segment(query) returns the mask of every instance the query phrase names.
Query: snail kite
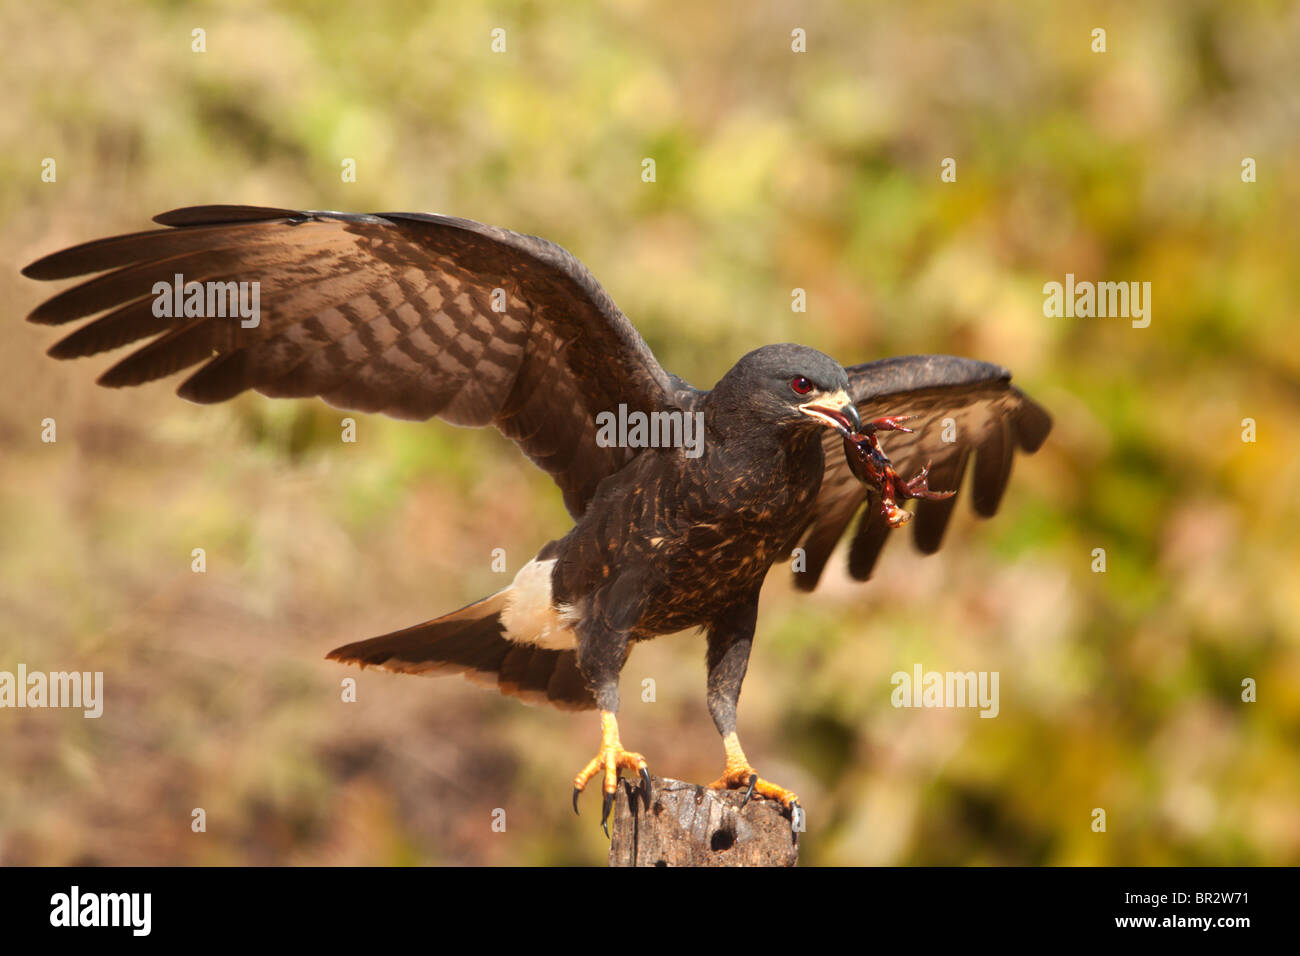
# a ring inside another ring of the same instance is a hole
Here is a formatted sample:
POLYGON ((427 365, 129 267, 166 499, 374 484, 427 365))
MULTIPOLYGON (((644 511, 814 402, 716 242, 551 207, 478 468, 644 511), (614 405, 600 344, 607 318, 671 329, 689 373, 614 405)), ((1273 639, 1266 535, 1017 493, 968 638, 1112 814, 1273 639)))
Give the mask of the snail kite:
POLYGON ((649 789, 645 759, 621 746, 617 722, 619 674, 634 643, 695 626, 707 633, 707 704, 725 747, 725 771, 712 787, 745 788, 797 812, 796 795, 756 776, 736 736, 736 707, 754 636, 759 593, 770 566, 796 554, 796 586, 811 591, 852 520, 847 569, 856 580, 868 580, 892 529, 909 518, 896 499, 915 497, 914 542, 924 553, 938 550, 955 502, 949 495, 970 470, 974 511, 986 517, 998 510, 1016 451, 1035 452, 1050 431, 1050 418, 995 365, 952 356, 912 356, 843 367, 819 351, 792 344, 764 346, 742 357, 711 391, 699 391, 663 369, 633 326, 579 260, 549 241, 458 218, 410 213, 357 214, 205 205, 156 216, 163 228, 94 241, 48 255, 22 270, 29 278, 52 280, 97 274, 40 304, 29 321, 56 326, 95 315, 48 350, 57 359, 86 356, 148 340, 100 376, 105 387, 133 386, 199 365, 179 387, 180 396, 198 403, 222 402, 250 388, 272 397, 318 397, 342 409, 497 428, 556 481, 575 524, 566 535, 545 545, 504 590, 441 618, 332 650, 330 659, 414 674, 459 673, 527 701, 601 712, 600 752, 575 778, 574 801, 591 777, 602 776, 606 816, 620 770, 639 773, 649 789), (703 429, 699 446, 601 440, 599 416, 613 412, 665 422, 673 416, 703 429), (256 282, 260 303, 253 319, 232 316, 210 293, 256 282))

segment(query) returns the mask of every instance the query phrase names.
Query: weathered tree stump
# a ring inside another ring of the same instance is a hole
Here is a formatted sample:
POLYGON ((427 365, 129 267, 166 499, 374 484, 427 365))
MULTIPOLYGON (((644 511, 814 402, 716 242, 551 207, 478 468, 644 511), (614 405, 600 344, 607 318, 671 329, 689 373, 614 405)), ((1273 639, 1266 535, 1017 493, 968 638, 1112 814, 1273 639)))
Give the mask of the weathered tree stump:
POLYGON ((798 858, 798 833, 792 830, 791 821, 778 802, 755 797, 741 810, 743 791, 715 791, 703 786, 666 778, 652 778, 651 795, 648 808, 638 781, 624 781, 616 795, 609 861, 609 866, 795 866, 798 858))

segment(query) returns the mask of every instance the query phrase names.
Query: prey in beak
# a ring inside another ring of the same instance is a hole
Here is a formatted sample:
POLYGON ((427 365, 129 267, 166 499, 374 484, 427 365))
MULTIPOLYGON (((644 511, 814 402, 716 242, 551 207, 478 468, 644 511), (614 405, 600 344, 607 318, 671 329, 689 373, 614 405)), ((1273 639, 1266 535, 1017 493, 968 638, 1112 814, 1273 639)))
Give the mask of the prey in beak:
POLYGON ((908 522, 913 516, 898 505, 898 500, 913 499, 943 500, 953 496, 956 491, 936 491, 929 488, 928 479, 931 463, 927 462, 918 474, 909 480, 902 479, 880 446, 876 433, 882 431, 896 431, 910 434, 913 430, 901 424, 913 416, 902 415, 879 418, 867 423, 861 434, 845 435, 843 443, 849 468, 856 477, 879 495, 879 506, 889 528, 897 528, 908 522))
POLYGON ((842 434, 847 463, 853 474, 877 494, 881 511, 889 527, 897 528, 909 521, 912 515, 898 506, 898 501, 912 498, 938 500, 950 498, 955 491, 934 491, 928 487, 929 462, 913 479, 905 480, 900 477, 880 446, 876 433, 882 431, 913 432, 902 424, 911 417, 903 415, 878 418, 864 425, 857 407, 845 390, 841 389, 834 393, 797 406, 800 411, 827 427, 833 428, 842 434))
POLYGON ((845 390, 841 389, 833 393, 797 406, 799 411, 826 426, 837 430, 847 439, 862 432, 862 422, 856 405, 845 390))

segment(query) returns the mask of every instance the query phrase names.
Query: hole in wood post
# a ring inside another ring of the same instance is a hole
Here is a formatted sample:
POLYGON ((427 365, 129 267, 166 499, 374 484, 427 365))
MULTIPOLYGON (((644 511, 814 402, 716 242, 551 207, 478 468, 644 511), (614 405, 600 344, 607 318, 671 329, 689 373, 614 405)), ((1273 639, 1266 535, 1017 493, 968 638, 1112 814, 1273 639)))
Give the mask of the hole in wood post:
POLYGON ((712 836, 710 845, 712 850, 716 852, 726 851, 734 845, 736 840, 734 832, 726 828, 719 828, 712 836))

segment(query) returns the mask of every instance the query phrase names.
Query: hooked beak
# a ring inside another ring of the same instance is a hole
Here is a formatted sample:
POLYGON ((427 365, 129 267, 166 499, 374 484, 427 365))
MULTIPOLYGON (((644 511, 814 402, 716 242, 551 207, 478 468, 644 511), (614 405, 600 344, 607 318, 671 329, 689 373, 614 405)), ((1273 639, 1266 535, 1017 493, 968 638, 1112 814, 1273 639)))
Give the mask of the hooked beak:
POLYGON ((812 402, 806 403, 798 406, 799 410, 827 427, 835 428, 847 438, 856 433, 860 433, 862 429, 862 422, 856 405, 846 391, 841 390, 812 402))

